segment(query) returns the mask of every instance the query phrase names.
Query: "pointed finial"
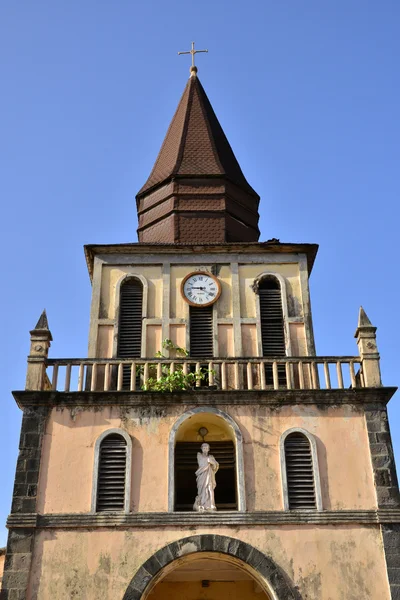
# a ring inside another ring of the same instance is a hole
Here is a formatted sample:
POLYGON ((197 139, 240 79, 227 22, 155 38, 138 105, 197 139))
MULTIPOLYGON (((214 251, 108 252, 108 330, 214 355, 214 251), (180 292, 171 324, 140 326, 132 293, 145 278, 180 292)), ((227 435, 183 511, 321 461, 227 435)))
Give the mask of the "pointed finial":
POLYGON ((48 325, 47 315, 44 309, 34 329, 30 331, 30 353, 28 357, 28 365, 25 390, 39 390, 50 389, 50 383, 46 374, 46 363, 50 346, 53 339, 50 331, 48 325))
POLYGON ((375 333, 377 329, 375 326, 373 326, 370 320, 362 306, 360 306, 359 312, 358 323, 354 338, 355 337, 358 337, 361 331, 366 332, 364 333, 370 332, 375 333))
POLYGON ((52 335, 49 329, 48 321, 47 317, 46 310, 44 309, 34 329, 30 331, 30 334, 38 335, 45 335, 49 338, 48 339, 52 341, 52 335))
POLYGON ((358 327, 363 327, 367 326, 372 327, 372 324, 365 311, 362 306, 360 306, 358 322, 358 327))
POLYGON ((373 325, 361 305, 359 312, 359 316, 357 329, 354 336, 357 340, 361 365, 360 371, 360 375, 363 387, 381 387, 382 383, 379 362, 380 358, 376 340, 376 332, 377 328, 373 325))
POLYGON ((46 310, 44 309, 40 316, 38 321, 34 329, 37 330, 49 330, 48 321, 47 317, 46 310))

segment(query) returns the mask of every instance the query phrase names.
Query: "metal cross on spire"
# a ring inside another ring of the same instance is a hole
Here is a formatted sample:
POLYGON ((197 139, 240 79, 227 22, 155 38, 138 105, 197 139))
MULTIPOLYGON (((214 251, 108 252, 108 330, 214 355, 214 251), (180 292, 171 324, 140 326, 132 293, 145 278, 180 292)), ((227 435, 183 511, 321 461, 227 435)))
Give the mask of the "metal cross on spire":
POLYGON ((191 54, 192 58, 192 62, 191 69, 190 68, 191 73, 197 73, 197 68, 195 65, 195 54, 198 53, 208 53, 208 50, 195 50, 194 46, 195 42, 192 42, 191 45, 192 46, 190 51, 186 51, 178 52, 178 55, 189 54, 191 54))

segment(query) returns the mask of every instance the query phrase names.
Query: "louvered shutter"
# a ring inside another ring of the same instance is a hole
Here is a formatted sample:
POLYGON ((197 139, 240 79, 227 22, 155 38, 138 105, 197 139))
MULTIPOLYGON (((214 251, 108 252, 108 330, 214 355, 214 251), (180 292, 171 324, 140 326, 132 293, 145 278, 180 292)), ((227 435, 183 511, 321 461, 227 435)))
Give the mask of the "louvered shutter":
MULTIPOLYGON (((139 280, 132 278, 121 286, 120 295, 119 323, 118 346, 118 357, 123 358, 141 358, 142 330, 143 287, 139 280)), ((128 365, 123 367, 123 389, 130 389, 130 366, 128 365)), ((141 383, 137 382, 137 388, 141 383)))
POLYGON ((118 511, 124 510, 125 498, 125 490, 127 447, 126 440, 121 436, 117 434, 110 434, 102 440, 99 452, 99 457, 97 495, 97 504, 96 508, 97 512, 118 511))
POLYGON ((119 328, 118 351, 118 356, 122 358, 129 357, 134 357, 138 358, 141 356, 142 322, 143 288, 141 283, 136 279, 131 278, 121 286, 120 295, 119 328))
POLYGON ((280 287, 276 288, 268 287, 261 284, 259 289, 261 321, 263 356, 285 356, 285 342, 281 293, 280 287))
MULTIPOLYGON (((277 357, 286 355, 281 289, 278 280, 266 278, 261 283, 259 289, 259 293, 261 324, 262 345, 264 357, 277 357)), ((283 386, 286 382, 285 365, 278 365, 278 376, 279 384, 283 386)), ((266 365, 266 382, 269 386, 273 383, 272 366, 266 365)))
POLYGON ((313 463, 310 443, 305 435, 299 432, 295 432, 288 435, 285 441, 284 446, 286 466, 287 486, 289 506, 290 510, 303 509, 316 509, 316 501, 313 463))
POLYGON ((213 305, 206 307, 194 307, 190 306, 190 356, 202 358, 211 357, 213 356, 213 305))

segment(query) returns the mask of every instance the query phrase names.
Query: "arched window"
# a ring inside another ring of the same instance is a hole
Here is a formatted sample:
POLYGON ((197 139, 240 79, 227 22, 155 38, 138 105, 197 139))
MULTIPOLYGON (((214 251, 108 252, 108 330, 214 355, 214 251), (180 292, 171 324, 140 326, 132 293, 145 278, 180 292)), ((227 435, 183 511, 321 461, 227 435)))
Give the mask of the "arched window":
MULTIPOLYGON (((121 283, 120 291, 119 314, 118 341, 117 356, 120 358, 141 358, 142 340, 143 310, 143 286, 141 281, 135 277, 130 277, 121 283)), ((130 389, 131 367, 127 365, 123 367, 123 389, 130 389)))
POLYGON ((131 461, 131 440, 126 432, 116 429, 105 431, 96 441, 95 452, 94 478, 92 496, 92 512, 102 512, 129 511, 130 495, 131 461))
POLYGON ((303 430, 297 429, 287 431, 282 438, 281 449, 282 473, 285 510, 313 509, 322 510, 322 506, 316 444, 314 438, 303 430))
MULTIPOLYGON (((265 276, 259 283, 258 288, 260 307, 260 314, 262 347, 263 357, 278 357, 286 355, 284 323, 282 304, 282 294, 280 282, 274 276, 265 276)), ((286 385, 285 365, 278 365, 278 377, 279 385, 286 385)), ((272 365, 266 365, 266 381, 267 385, 273 385, 273 374, 272 365)))

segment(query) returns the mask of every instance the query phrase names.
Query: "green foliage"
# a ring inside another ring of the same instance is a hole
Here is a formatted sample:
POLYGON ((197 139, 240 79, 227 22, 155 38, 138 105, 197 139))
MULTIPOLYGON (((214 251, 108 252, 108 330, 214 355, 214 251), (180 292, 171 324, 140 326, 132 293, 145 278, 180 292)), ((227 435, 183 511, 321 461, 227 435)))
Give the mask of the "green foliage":
MULTIPOLYGON (((170 339, 165 339, 162 343, 162 348, 167 350, 171 350, 176 352, 176 354, 184 357, 188 356, 188 351, 185 349, 175 345, 170 339)), ((162 352, 163 351, 158 351, 155 356, 157 358, 165 358, 165 357, 162 352)))
POLYGON ((147 380, 142 387, 143 390, 148 391, 169 392, 192 389, 198 381, 204 380, 208 374, 207 370, 203 369, 199 372, 192 372, 185 374, 183 371, 182 366, 177 365, 174 372, 170 373, 169 367, 166 366, 162 368, 163 374, 161 378, 157 380, 156 378, 152 377, 147 380))
MULTIPOLYGON (((183 365, 178 364, 174 366, 174 371, 171 373, 169 364, 162 364, 161 370, 162 375, 158 380, 156 376, 157 364, 150 365, 150 371, 152 375, 144 383, 142 387, 143 391, 170 392, 193 389, 197 383, 206 380, 209 374, 215 372, 204 369, 200 369, 200 371, 185 373, 183 371, 183 365)), ((162 342, 162 348, 175 351, 177 355, 184 357, 188 356, 187 350, 175 345, 171 340, 167 339, 162 342)), ((161 351, 157 351, 156 358, 166 358, 161 351)))

